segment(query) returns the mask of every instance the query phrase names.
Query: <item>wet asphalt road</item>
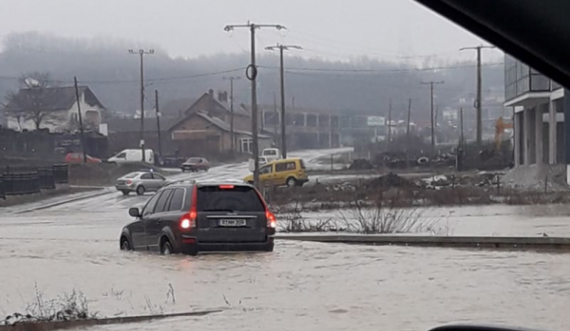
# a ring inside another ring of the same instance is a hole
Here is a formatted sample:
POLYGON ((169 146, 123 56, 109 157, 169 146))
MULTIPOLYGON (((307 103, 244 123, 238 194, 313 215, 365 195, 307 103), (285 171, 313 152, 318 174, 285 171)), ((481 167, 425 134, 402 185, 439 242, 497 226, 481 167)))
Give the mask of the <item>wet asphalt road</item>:
MULTIPOLYGON (((223 308, 223 313, 197 318, 182 318, 138 324, 98 327, 94 330, 226 330, 423 330, 438 324, 456 321, 485 322, 564 330, 570 327, 566 313, 570 300, 570 266, 567 255, 542 253, 391 247, 378 247, 279 242, 274 253, 207 254, 196 257, 151 255, 118 251, 118 235, 122 226, 129 221, 126 209, 149 198, 111 194, 23 214, 0 213, 0 315, 22 310, 34 297, 35 285, 49 298, 77 288, 89 298, 91 310, 102 316, 145 314, 151 312, 180 312, 196 309, 223 308), (169 291, 171 285, 174 291, 175 301, 169 291)), ((461 234, 495 214, 494 220, 509 219, 510 225, 497 226, 504 232, 516 227, 517 218, 530 223, 528 209, 523 218, 513 209, 497 210, 489 208, 457 209, 452 212, 459 219, 467 218, 470 225, 462 227, 461 234)), ((565 212, 552 212, 549 231, 556 231, 557 225, 567 230, 565 212)), ((532 236, 536 227, 525 227, 520 231, 532 236)), ((224 176, 238 169, 243 166, 225 167, 224 176)), ((218 170, 213 169, 206 176, 216 176, 218 170)), ((448 209, 438 211, 443 215, 450 213, 448 209)), ((543 218, 545 210, 535 212, 543 218)))

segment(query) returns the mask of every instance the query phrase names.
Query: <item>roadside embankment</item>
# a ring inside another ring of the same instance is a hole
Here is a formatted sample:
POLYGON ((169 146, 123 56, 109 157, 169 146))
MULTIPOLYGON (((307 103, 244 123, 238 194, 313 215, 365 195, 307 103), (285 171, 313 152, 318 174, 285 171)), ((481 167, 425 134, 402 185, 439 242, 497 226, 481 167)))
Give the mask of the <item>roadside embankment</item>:
POLYGON ((408 246, 431 247, 474 248, 509 249, 524 250, 557 251, 570 252, 570 238, 552 237, 482 237, 450 236, 426 236, 404 235, 322 235, 312 234, 310 235, 278 235, 276 239, 281 240, 304 241, 327 243, 362 244, 363 245, 391 245, 408 246))

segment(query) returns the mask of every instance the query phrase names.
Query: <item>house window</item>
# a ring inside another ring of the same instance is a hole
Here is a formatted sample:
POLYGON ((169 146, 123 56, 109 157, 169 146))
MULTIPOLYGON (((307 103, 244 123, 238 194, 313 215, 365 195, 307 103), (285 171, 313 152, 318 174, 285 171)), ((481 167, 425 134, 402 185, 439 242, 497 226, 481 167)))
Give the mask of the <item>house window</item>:
POLYGON ((241 152, 244 153, 251 153, 252 151, 252 138, 241 138, 240 141, 241 152))

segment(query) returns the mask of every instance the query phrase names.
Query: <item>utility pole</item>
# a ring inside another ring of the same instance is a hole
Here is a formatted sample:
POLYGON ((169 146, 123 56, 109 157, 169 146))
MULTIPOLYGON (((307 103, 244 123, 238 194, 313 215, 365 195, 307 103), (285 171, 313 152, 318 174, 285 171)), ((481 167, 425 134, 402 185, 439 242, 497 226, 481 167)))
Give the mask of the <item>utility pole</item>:
POLYGON ((439 85, 445 83, 442 81, 432 81, 428 82, 422 82, 422 84, 426 85, 430 85, 430 96, 431 104, 430 109, 431 117, 430 115, 431 121, 431 141, 432 153, 435 153, 435 127, 434 118, 435 120, 434 113, 434 85, 439 85))
POLYGON ((229 80, 230 82, 230 128, 231 148, 231 152, 234 153, 235 151, 235 147, 234 126, 234 80, 238 80, 242 78, 238 76, 235 76, 237 77, 231 76, 229 77, 223 77, 224 80, 229 80))
POLYGON ((476 50, 477 54, 477 95, 475 104, 476 110, 476 123, 477 121, 476 130, 476 137, 477 145, 479 149, 482 147, 482 62, 481 49, 489 49, 496 48, 493 46, 487 46, 481 45, 474 47, 465 47, 460 49, 460 51, 467 50, 476 50))
POLYGON ((131 49, 128 50, 129 54, 134 54, 139 55, 140 59, 140 104, 141 118, 140 141, 140 145, 142 153, 142 162, 146 162, 145 152, 144 129, 144 55, 155 54, 153 49, 147 51, 140 48, 137 52, 131 49))
POLYGON ((388 144, 390 144, 391 140, 391 131, 392 113, 392 101, 393 100, 389 99, 388 120, 388 126, 387 124, 388 131, 387 136, 388 140, 388 144))
POLYGON ((410 130, 411 115, 412 99, 410 98, 408 103, 407 120, 407 126, 406 135, 408 138, 409 140, 410 130))
POLYGON ((80 134, 80 141, 83 154, 83 162, 87 164, 87 155, 86 151, 84 135, 84 131, 82 119, 81 107, 79 91, 77 79, 78 78, 74 77, 74 84, 78 111, 78 115, 80 134))
POLYGON ((411 114, 412 100, 413 99, 409 98, 407 115, 407 119, 406 138, 406 146, 405 150, 406 160, 406 165, 408 169, 409 167, 409 161, 408 150, 410 143, 410 132, 411 114))
POLYGON ((276 94, 274 91, 273 96, 274 106, 273 113, 273 117, 275 122, 274 125, 274 137, 278 136, 277 135, 279 123, 278 123, 279 121, 275 119, 277 118, 278 120, 279 116, 277 106, 276 94), (278 117, 275 117, 276 116, 278 117))
POLYGON ((464 129, 463 112, 463 108, 460 108, 460 146, 459 146, 462 150, 464 147, 464 129))
POLYGON ((302 48, 301 46, 293 45, 282 45, 278 44, 275 46, 269 46, 264 49, 269 50, 274 50, 279 49, 280 57, 280 73, 281 95, 281 114, 280 118, 281 128, 281 148, 282 158, 285 159, 287 155, 286 138, 286 131, 285 108, 285 100, 284 65, 284 50, 295 49, 301 50, 302 48))
POLYGON ((159 108, 159 103, 158 90, 155 90, 155 109, 156 113, 157 125, 158 143, 159 155, 162 159, 162 146, 161 135, 160 120, 161 114, 159 108))
POLYGON ((257 71, 255 51, 255 33, 256 29, 265 28, 275 28, 279 30, 286 28, 282 25, 270 24, 256 24, 249 22, 247 24, 241 25, 228 25, 223 29, 228 32, 233 30, 236 28, 247 28, 250 30, 251 40, 251 62, 246 71, 246 76, 251 82, 251 95, 252 135, 252 152, 254 160, 254 186, 259 188, 259 157, 258 134, 258 121, 257 98, 257 71))

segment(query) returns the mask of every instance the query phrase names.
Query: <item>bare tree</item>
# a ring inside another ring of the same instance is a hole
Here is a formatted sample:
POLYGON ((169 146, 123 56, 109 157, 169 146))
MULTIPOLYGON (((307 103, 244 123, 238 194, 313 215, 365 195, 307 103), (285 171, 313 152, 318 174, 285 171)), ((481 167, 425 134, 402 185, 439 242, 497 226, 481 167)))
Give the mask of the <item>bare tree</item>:
POLYGON ((49 123, 54 119, 53 111, 58 109, 53 109, 56 98, 57 89, 53 88, 49 73, 35 72, 22 74, 19 80, 20 87, 20 91, 16 93, 10 92, 6 95, 7 103, 5 110, 8 115, 16 119, 20 127, 22 121, 33 121, 36 130, 40 129, 42 124, 49 123))

